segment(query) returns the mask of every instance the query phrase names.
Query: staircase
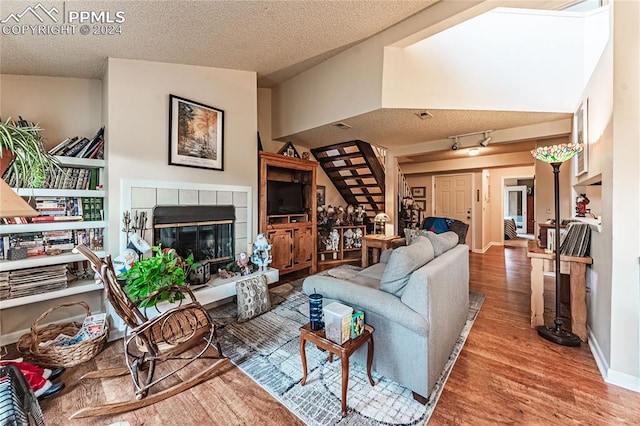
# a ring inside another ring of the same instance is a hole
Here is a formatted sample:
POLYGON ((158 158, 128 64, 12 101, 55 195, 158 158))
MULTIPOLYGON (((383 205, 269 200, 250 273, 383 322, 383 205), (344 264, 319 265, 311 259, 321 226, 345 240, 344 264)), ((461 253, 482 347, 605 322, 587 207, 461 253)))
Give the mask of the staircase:
POLYGON ((367 216, 371 221, 376 214, 385 210, 385 179, 384 164, 385 150, 360 140, 354 140, 319 148, 311 149, 312 153, 347 204, 355 206, 361 205, 366 211, 367 216))

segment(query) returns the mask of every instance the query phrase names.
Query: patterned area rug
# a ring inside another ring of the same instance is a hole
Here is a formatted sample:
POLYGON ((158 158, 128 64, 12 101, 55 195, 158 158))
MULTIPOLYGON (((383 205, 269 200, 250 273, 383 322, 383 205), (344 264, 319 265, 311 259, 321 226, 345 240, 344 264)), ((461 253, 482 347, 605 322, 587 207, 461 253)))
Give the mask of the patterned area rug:
POLYGON ((301 386, 302 366, 299 351, 299 327, 308 322, 308 317, 302 314, 308 307, 308 297, 301 292, 302 280, 274 288, 270 291, 272 310, 246 322, 238 323, 235 302, 211 309, 210 313, 220 328, 218 333, 224 353, 241 369, 306 423, 312 425, 406 425, 425 424, 429 419, 484 300, 484 294, 471 292, 468 320, 454 348, 453 352, 425 406, 413 400, 411 391, 388 379, 373 372, 374 386, 369 385, 365 368, 354 362, 350 363, 349 387, 347 395, 348 416, 341 417, 341 366, 338 358, 329 364, 327 354, 310 344, 306 346, 308 373, 306 386, 301 386))

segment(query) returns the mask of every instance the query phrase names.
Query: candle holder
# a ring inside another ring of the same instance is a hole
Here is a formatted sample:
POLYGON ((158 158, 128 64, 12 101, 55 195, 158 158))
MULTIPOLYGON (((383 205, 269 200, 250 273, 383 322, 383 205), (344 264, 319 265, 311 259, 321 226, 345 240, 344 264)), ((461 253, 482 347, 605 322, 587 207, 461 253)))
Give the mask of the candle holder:
POLYGON ((311 330, 321 330, 324 328, 323 315, 323 295, 316 293, 314 293, 309 296, 310 320, 310 324, 311 330))

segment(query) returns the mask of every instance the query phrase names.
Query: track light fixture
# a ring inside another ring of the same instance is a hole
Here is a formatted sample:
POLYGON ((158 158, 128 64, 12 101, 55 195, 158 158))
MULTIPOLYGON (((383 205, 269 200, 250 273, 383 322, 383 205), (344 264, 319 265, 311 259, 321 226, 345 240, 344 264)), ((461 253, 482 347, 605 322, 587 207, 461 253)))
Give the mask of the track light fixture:
POLYGON ((480 142, 480 146, 485 147, 488 145, 492 138, 488 135, 489 131, 485 131, 484 134, 484 139, 480 142))
POLYGON ((487 130, 481 131, 451 136, 447 138, 455 140, 451 148, 453 150, 457 150, 460 146, 459 139, 463 137, 471 136, 481 134, 483 135, 483 139, 480 142, 480 146, 486 147, 493 138, 488 134, 494 130, 487 130))

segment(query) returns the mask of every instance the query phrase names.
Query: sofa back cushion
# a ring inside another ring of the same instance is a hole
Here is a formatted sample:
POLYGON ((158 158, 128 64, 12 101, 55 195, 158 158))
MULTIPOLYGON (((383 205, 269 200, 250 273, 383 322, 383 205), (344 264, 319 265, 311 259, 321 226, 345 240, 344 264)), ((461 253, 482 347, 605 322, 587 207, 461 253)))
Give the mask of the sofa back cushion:
POLYGON ((400 297, 402 294, 412 272, 429 262, 434 258, 434 249, 429 239, 423 236, 419 236, 411 245, 403 246, 396 249, 392 252, 381 279, 380 286, 380 290, 393 294, 400 297))
POLYGON ((457 245, 459 241, 459 236, 454 232, 450 231, 439 234, 436 234, 430 231, 426 231, 426 236, 430 241, 433 247, 434 251, 436 257, 447 251, 451 249, 457 245))

